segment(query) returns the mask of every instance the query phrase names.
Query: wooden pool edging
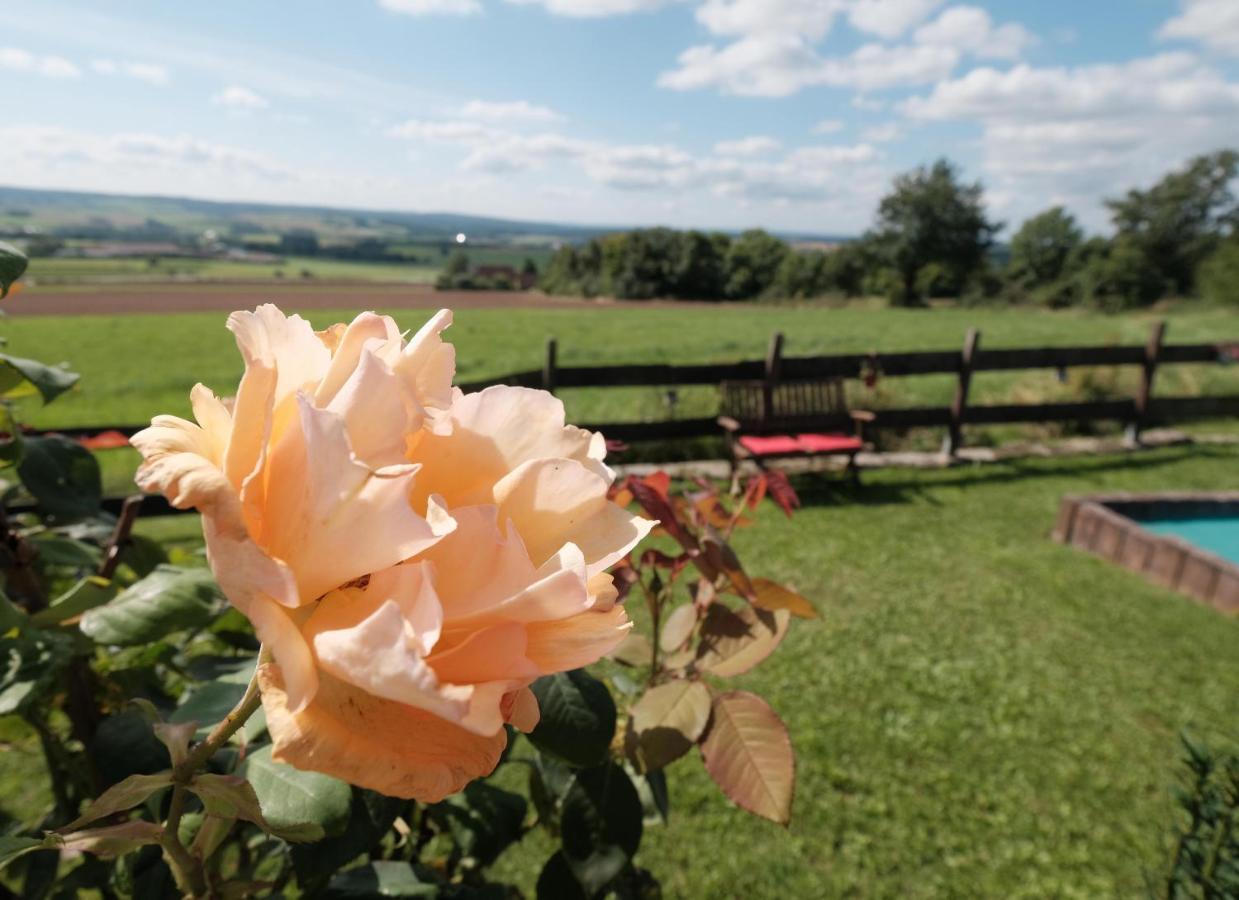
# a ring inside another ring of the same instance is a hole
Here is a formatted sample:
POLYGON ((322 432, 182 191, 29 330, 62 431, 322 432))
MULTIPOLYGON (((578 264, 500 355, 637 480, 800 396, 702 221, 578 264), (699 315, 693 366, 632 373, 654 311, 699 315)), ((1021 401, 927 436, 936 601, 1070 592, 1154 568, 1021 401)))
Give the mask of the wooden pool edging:
POLYGON ((1215 515, 1221 507, 1222 514, 1239 515, 1239 491, 1198 492, 1120 493, 1092 495, 1067 495, 1063 497, 1052 536, 1055 541, 1075 547, 1141 574, 1150 582, 1174 590, 1228 615, 1239 615, 1239 565, 1175 536, 1157 534, 1147 530, 1132 515, 1148 517, 1155 510, 1192 517, 1193 510, 1215 515))

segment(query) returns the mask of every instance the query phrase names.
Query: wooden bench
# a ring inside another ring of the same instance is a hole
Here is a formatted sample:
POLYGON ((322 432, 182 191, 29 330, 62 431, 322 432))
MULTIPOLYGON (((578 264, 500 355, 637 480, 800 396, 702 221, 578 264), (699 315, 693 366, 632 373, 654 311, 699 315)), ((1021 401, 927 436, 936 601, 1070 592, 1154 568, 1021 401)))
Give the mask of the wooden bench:
POLYGON ((864 446, 864 425, 875 418, 872 412, 848 409, 843 379, 783 381, 774 383, 758 381, 724 382, 720 385, 721 402, 718 423, 724 430, 728 441, 733 489, 737 486, 740 462, 750 459, 760 467, 769 459, 826 455, 845 455, 848 459, 847 469, 854 482, 860 481, 855 456, 864 446))

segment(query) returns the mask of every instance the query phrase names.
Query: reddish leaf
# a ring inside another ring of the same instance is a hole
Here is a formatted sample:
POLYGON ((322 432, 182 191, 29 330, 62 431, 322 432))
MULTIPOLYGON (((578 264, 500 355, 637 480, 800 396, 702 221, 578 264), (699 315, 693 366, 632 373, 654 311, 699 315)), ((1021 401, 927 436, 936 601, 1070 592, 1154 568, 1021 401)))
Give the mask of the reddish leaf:
POLYGON ((785 513, 788 518, 792 517, 793 509, 801 507, 800 501, 785 474, 777 470, 771 470, 766 473, 768 490, 771 498, 785 513))
POLYGON ((660 769, 684 755, 705 731, 711 714, 711 698, 709 690, 702 682, 679 679, 652 688, 645 693, 632 708, 631 723, 635 738, 635 753, 643 771, 660 769))
POLYGON ((662 529, 687 549, 697 549, 696 541, 683 527, 666 496, 648 484, 648 480, 633 479, 630 484, 630 488, 636 501, 649 516, 658 520, 662 529))
POLYGON ((744 497, 744 503, 751 510, 755 509, 765 497, 767 488, 767 480, 764 472, 751 476, 747 484, 744 497))
POLYGON ((697 622, 697 611, 693 604, 689 603, 680 606, 673 610, 667 617, 660 630, 659 645, 664 652, 671 653, 683 646, 690 637, 697 622))
POLYGON ((707 493, 711 495, 715 495, 719 492, 716 484, 703 477, 698 475, 693 477, 693 481, 702 488, 707 493))
POLYGON ((171 771, 158 774, 148 775, 139 774, 130 776, 109 788, 89 805, 77 819, 60 829, 60 833, 76 830, 97 820, 134 807, 144 802, 149 796, 173 784, 171 771))
POLYGON ((697 650, 697 668, 722 677, 730 677, 748 671, 773 653, 786 634, 791 614, 786 610, 771 612, 746 606, 735 612, 722 603, 715 603, 709 608, 701 628, 701 640, 697 650))
POLYGON ((163 834, 163 827, 157 823, 141 820, 134 820, 120 824, 73 832, 63 835, 63 850, 88 852, 101 858, 108 859, 123 855, 146 845, 158 843, 163 834))
POLYGON ((642 566, 652 566, 666 568, 675 576, 688 562, 688 554, 680 554, 673 557, 655 548, 649 548, 643 552, 640 562, 642 566))
POLYGON ((713 698, 710 726, 699 746, 706 770, 727 796, 738 805, 752 813, 783 825, 790 821, 794 785, 795 761, 791 743, 784 724, 764 700, 749 692, 730 692, 713 698))
POLYGON ((817 611, 809 601, 797 592, 770 580, 762 578, 751 579, 756 592, 753 604, 759 608, 771 611, 786 609, 793 615, 802 618, 810 619, 819 617, 817 611))
POLYGON ((658 471, 639 479, 635 479, 654 490, 665 500, 669 499, 670 477, 665 471, 658 471))
POLYGON ((705 535, 701 545, 703 556, 713 570, 724 572, 738 594, 751 601, 755 595, 753 586, 734 551, 720 533, 708 524, 705 528, 705 535))

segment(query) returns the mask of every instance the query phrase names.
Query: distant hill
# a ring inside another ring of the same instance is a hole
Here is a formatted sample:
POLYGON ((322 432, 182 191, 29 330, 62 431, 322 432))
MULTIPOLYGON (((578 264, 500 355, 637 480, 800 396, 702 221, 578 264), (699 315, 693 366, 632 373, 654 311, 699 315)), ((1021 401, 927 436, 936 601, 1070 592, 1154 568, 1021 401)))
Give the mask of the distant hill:
MULTIPOLYGON (((581 241, 609 232, 629 230, 635 226, 594 227, 545 222, 513 220, 445 212, 413 213, 330 207, 211 201, 177 197, 121 195, 85 192, 33 189, 0 186, 0 233, 13 234, 39 232, 98 231, 102 237, 108 229, 136 230, 155 236, 162 232, 197 235, 209 230, 232 235, 307 229, 327 238, 385 237, 421 241, 444 241, 463 231, 473 240, 520 243, 531 242, 581 241)), ((779 234, 786 239, 838 243, 849 237, 784 232, 779 234)))

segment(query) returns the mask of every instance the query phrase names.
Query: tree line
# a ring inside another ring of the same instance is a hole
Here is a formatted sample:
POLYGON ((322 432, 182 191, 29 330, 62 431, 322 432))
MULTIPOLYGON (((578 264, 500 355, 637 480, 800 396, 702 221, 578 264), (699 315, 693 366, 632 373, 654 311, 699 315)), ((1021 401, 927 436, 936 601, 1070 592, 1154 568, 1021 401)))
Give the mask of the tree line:
POLYGON ((823 296, 883 296, 894 306, 916 306, 938 297, 981 303, 1024 303, 1055 307, 1084 306, 1113 311, 1142 307, 1168 297, 1201 297, 1216 302, 1239 304, 1239 208, 1232 187, 1239 169, 1239 152, 1224 150, 1197 157, 1148 188, 1106 200, 1114 228, 1112 236, 1087 236, 1074 217, 1060 205, 1025 220, 1004 247, 996 239, 1003 226, 985 215, 982 183, 962 181, 958 168, 945 158, 898 176, 878 207, 873 227, 858 239, 829 250, 799 250, 761 229, 738 235, 651 228, 611 234, 556 251, 539 283, 548 293, 640 299, 660 297, 699 300, 804 299, 823 296))

